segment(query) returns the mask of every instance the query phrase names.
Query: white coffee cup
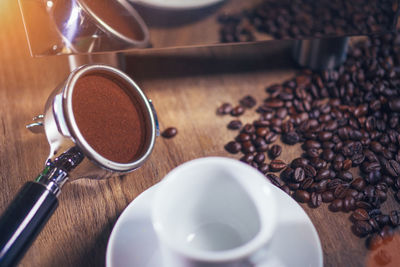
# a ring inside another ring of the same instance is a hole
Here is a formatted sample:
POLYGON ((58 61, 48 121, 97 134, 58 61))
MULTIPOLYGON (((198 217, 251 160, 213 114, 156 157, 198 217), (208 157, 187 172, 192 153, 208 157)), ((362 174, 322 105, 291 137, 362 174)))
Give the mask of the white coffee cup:
POLYGON ((193 160, 185 163, 171 171, 158 185, 152 208, 152 223, 159 241, 163 260, 163 267, 216 267, 271 266, 276 267, 284 265, 272 255, 268 249, 269 242, 273 235, 277 219, 276 199, 271 189, 272 185, 262 174, 252 167, 236 160, 219 157, 209 157, 193 160))

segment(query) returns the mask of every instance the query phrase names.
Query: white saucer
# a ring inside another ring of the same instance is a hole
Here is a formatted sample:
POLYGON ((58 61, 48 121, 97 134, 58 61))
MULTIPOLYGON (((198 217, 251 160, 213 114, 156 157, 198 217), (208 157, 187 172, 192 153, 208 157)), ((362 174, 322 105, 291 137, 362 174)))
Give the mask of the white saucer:
MULTIPOLYGON (((162 262, 156 235, 152 227, 150 215, 153 198, 157 185, 155 185, 142 193, 128 205, 119 218, 110 236, 107 248, 106 257, 106 267, 124 267, 128 266, 141 267, 158 267, 162 266, 162 262)), ((300 266, 315 267, 323 267, 323 256, 320 241, 317 233, 310 219, 301 207, 289 196, 278 188, 272 187, 276 192, 278 207, 278 219, 277 228, 271 243, 270 248, 273 254, 277 256, 286 267, 296 267, 300 266)))
POLYGON ((173 9, 177 10, 188 9, 194 9, 201 8, 218 3, 223 1, 225 0, 129 0, 130 2, 138 4, 145 6, 166 9, 173 9))

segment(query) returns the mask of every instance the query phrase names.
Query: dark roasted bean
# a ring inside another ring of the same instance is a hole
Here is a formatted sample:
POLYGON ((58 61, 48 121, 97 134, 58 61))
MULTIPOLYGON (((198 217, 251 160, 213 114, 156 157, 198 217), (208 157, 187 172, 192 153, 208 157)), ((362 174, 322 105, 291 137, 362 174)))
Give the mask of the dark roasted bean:
POLYGON ((240 129, 242 126, 242 122, 239 120, 232 120, 232 122, 231 120, 227 126, 228 129, 235 130, 240 129))
POLYGON ((322 201, 326 203, 331 202, 335 199, 333 194, 334 193, 330 191, 326 191, 322 193, 322 201))
POLYGON ((244 109, 243 107, 239 105, 239 106, 234 107, 230 112, 231 115, 234 116, 242 116, 240 115, 244 114, 244 109))
POLYGON ((162 133, 162 136, 165 138, 171 138, 176 136, 177 134, 177 129, 174 127, 170 127, 166 128, 162 133))
POLYGON ((232 110, 232 105, 229 103, 223 103, 219 108, 218 106, 217 113, 217 114, 222 115, 229 114, 232 110))
POLYGON ((302 203, 306 203, 310 201, 310 195, 307 191, 303 190, 297 190, 294 195, 296 200, 302 203))
POLYGON ((311 207, 315 208, 319 207, 322 203, 322 197, 320 193, 313 192, 310 197, 310 202, 309 202, 311 207))
POLYGON ((356 221, 354 225, 354 233, 359 236, 362 237, 366 236, 367 235, 372 232, 373 228, 372 227, 368 222, 364 221, 356 221))
POLYGON ((278 172, 282 170, 286 167, 286 163, 285 163, 281 160, 275 160, 277 159, 270 161, 270 170, 274 172, 278 172))
POLYGON ((336 199, 332 201, 329 206, 329 209, 334 212, 341 211, 343 206, 343 201, 340 199, 336 199))
POLYGON ((358 221, 363 220, 361 221, 366 221, 370 219, 368 212, 364 209, 360 208, 357 208, 353 213, 351 217, 355 220, 358 221))
POLYGON ((270 173, 269 172, 266 176, 272 183, 273 184, 278 187, 282 187, 284 184, 283 180, 281 178, 274 174, 270 173))
POLYGON ((242 146, 239 142, 232 141, 230 142, 229 143, 225 145, 225 149, 230 153, 235 154, 239 152, 241 150, 242 146))
POLYGON ((254 161, 259 164, 263 163, 265 161, 265 157, 264 153, 260 152, 262 153, 256 153, 254 157, 254 161))
POLYGON ((249 95, 244 97, 240 100, 240 104, 245 107, 247 108, 251 108, 255 106, 256 104, 256 99, 253 97, 249 95))
POLYGON ((269 152, 269 156, 273 159, 274 159, 280 156, 282 151, 282 147, 278 145, 274 145, 270 148, 269 152))
POLYGON ((264 137, 267 144, 270 144, 276 141, 278 137, 278 135, 274 132, 270 131, 272 132, 268 132, 265 137, 264 137))
POLYGON ((289 145, 293 145, 299 142, 300 140, 300 138, 297 132, 293 131, 291 132, 289 132, 282 135, 282 141, 287 144, 289 145))

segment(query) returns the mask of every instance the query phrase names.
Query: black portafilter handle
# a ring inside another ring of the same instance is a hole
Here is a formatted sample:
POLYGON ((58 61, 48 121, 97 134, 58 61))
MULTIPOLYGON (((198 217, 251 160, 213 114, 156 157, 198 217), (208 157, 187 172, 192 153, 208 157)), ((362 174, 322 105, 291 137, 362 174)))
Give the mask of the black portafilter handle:
POLYGON ((34 182, 27 182, 22 188, 0 218, 0 267, 4 267, 15 266, 20 260, 33 242, 57 207, 58 203, 57 197, 63 184, 68 180, 68 172, 75 168, 84 158, 83 154, 77 147, 73 147, 54 160, 54 162, 48 161, 44 170, 42 171, 34 182))

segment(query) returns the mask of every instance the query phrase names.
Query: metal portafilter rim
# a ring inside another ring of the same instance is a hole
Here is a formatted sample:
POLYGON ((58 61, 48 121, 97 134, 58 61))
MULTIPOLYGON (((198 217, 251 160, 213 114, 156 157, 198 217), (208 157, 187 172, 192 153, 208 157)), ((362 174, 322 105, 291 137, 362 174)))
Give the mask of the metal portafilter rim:
POLYGON ((156 127, 157 123, 154 117, 154 110, 147 98, 134 81, 130 79, 127 75, 115 68, 104 65, 87 65, 79 68, 71 75, 66 82, 63 92, 63 110, 66 121, 67 127, 74 141, 83 152, 85 156, 101 167, 112 171, 121 172, 129 172, 141 166, 147 159, 150 155, 154 146, 157 131, 156 127), (113 75, 122 79, 127 85, 135 90, 135 95, 148 112, 144 115, 147 116, 148 113, 149 124, 151 128, 150 130, 149 128, 150 136, 147 141, 146 148, 148 148, 143 155, 129 163, 120 163, 109 160, 98 153, 89 145, 80 131, 73 114, 73 109, 72 96, 75 84, 79 78, 91 72, 103 72, 109 75, 113 75))

